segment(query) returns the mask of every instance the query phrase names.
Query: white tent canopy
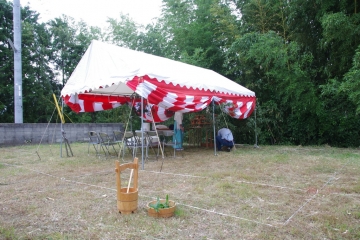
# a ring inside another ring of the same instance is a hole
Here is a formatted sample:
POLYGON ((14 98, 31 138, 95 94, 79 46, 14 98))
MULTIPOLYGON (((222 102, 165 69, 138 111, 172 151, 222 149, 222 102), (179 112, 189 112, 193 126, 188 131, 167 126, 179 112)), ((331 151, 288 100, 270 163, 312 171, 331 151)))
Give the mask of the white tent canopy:
POLYGON ((213 101, 225 104, 225 111, 234 118, 242 119, 248 117, 254 109, 256 98, 254 92, 213 71, 172 60, 93 40, 89 47, 64 87, 61 92, 66 104, 70 106, 75 112, 88 112, 111 109, 119 106, 129 101, 128 96, 135 92, 146 99, 149 104, 153 104, 171 111, 192 112, 201 111, 213 101))

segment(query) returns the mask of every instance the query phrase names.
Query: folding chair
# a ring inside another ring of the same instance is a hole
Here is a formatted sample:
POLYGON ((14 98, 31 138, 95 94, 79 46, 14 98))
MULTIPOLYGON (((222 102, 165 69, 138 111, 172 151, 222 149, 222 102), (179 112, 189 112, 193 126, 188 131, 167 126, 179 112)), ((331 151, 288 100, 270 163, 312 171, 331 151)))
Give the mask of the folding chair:
MULTIPOLYGON (((165 150, 165 146, 169 146, 173 148, 174 154, 173 156, 175 159, 176 155, 176 147, 175 149, 176 144, 176 140, 174 141, 172 141, 174 133, 174 131, 170 130, 163 130, 162 133, 164 137, 163 144, 163 148, 166 155, 167 155, 165 150), (168 140, 171 139, 170 141, 168 140)), ((183 151, 181 151, 182 153, 182 157, 183 155, 183 151)))
POLYGON ((99 156, 98 147, 100 144, 100 140, 97 133, 94 131, 90 131, 88 134, 89 138, 88 147, 88 154, 89 156, 89 151, 90 145, 94 145, 93 146, 96 152, 96 155, 99 156))
POLYGON ((146 141, 147 145, 147 158, 149 158, 148 153, 150 147, 153 151, 156 157, 156 160, 158 160, 158 153, 155 151, 154 147, 157 147, 159 153, 160 138, 159 140, 156 131, 146 131, 146 135, 147 137, 146 141))
POLYGON ((135 137, 137 142, 138 148, 142 148, 142 146, 145 146, 146 150, 146 158, 148 158, 148 148, 147 144, 148 140, 147 138, 147 134, 144 130, 143 134, 142 131, 135 131, 135 133, 134 137, 135 137))
POLYGON ((114 146, 115 145, 119 144, 113 140, 107 133, 101 132, 97 135, 99 135, 100 141, 100 146, 103 150, 105 154, 105 156, 110 155, 111 155, 110 150, 110 146, 112 146, 112 147, 116 154, 117 154, 117 152, 114 146), (106 148, 106 152, 105 150, 106 148))
POLYGON ((113 137, 113 141, 117 143, 120 149, 119 151, 124 151, 125 145, 123 141, 124 136, 124 132, 120 131, 115 131, 112 133, 114 133, 113 137))
MULTIPOLYGON (((141 143, 139 147, 139 145, 138 140, 134 134, 132 133, 134 132, 125 132, 124 135, 124 142, 126 147, 134 159, 136 157, 137 149, 137 148, 141 147, 141 143)), ((125 150, 123 153, 123 158, 124 156, 125 150)))
POLYGON ((113 134, 114 140, 114 142, 117 142, 118 144, 122 143, 123 138, 124 134, 124 132, 120 131, 113 131, 114 135, 113 134))

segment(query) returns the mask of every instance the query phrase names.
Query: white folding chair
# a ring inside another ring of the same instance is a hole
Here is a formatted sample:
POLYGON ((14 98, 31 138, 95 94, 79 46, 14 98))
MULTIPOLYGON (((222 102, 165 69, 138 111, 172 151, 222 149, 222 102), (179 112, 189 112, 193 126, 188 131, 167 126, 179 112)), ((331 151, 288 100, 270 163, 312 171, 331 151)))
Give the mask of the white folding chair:
POLYGON ((139 130, 135 131, 135 137, 137 141, 138 147, 138 148, 142 148, 143 145, 146 149, 146 158, 148 158, 148 147, 147 143, 148 145, 147 133, 145 131, 143 132, 139 130))
MULTIPOLYGON (((137 149, 140 148, 141 148, 141 143, 140 146, 137 138, 134 134, 133 132, 125 132, 124 135, 124 143, 126 147, 132 156, 132 158, 135 158, 137 153, 137 149)), ((125 150, 123 153, 123 158, 124 156, 125 150)))
POLYGON ((111 138, 107 133, 101 132, 97 135, 99 135, 100 141, 100 146, 103 150, 105 154, 105 156, 111 155, 110 150, 110 146, 112 147, 115 152, 116 156, 117 154, 117 152, 114 146, 115 145, 119 144, 111 138), (106 152, 105 150, 106 148, 106 152))
POLYGON ((96 155, 99 156, 98 148, 100 144, 101 141, 100 140, 98 134, 94 131, 90 131, 88 134, 89 138, 88 147, 88 154, 89 156, 89 151, 90 145, 94 145, 93 146, 96 152, 96 155))

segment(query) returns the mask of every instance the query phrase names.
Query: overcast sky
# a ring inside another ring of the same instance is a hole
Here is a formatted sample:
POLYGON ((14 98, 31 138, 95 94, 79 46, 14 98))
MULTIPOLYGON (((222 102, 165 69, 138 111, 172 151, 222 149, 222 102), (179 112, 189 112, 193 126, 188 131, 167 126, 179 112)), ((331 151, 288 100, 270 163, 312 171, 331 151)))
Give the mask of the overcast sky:
POLYGON ((145 25, 152 22, 152 19, 160 16, 162 0, 19 0, 22 6, 28 6, 40 14, 40 21, 47 21, 63 14, 73 17, 76 21, 83 20, 89 25, 103 27, 106 25, 106 21, 108 17, 119 19, 120 12, 127 14, 137 23, 145 25))

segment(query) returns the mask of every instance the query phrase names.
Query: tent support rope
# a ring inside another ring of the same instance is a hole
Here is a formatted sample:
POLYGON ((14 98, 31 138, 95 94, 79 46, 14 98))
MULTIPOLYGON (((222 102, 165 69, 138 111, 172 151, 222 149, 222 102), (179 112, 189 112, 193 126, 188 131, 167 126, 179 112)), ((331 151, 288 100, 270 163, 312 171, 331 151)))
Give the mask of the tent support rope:
POLYGON ((49 126, 50 122, 56 110, 56 107, 55 107, 50 119, 50 120, 49 120, 44 133, 42 135, 39 143, 37 147, 36 152, 40 160, 41 160, 40 156, 38 152, 39 148, 42 143, 43 138, 45 134, 45 133, 47 130, 49 126))
MULTIPOLYGON (((126 122, 125 129, 122 139, 122 142, 118 156, 118 159, 120 159, 121 150, 122 151, 126 152, 125 151, 124 147, 125 133, 127 132, 127 128, 131 117, 131 112, 132 114, 131 110, 132 110, 131 108, 135 101, 135 98, 133 98, 132 105, 131 104, 129 114, 128 121, 126 122)), ((122 160, 124 162, 125 162, 123 157, 122 160)), ((123 155, 124 157, 124 154, 123 155)))

